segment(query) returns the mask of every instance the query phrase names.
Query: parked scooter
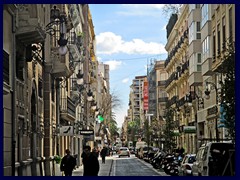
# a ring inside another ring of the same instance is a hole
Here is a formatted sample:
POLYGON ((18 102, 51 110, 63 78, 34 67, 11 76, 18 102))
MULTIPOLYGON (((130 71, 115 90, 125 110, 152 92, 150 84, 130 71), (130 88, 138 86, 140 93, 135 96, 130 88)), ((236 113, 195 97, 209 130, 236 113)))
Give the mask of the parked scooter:
POLYGON ((174 157, 173 163, 172 161, 169 166, 170 168, 169 174, 172 176, 178 176, 179 172, 178 168, 179 164, 179 162, 177 158, 178 157, 174 157))
POLYGON ((162 160, 164 157, 166 153, 162 151, 158 151, 160 152, 157 152, 154 156, 151 161, 151 163, 153 167, 153 168, 157 169, 161 168, 161 164, 162 160))
POLYGON ((170 174, 171 166, 171 164, 174 160, 174 156, 172 155, 167 155, 163 160, 162 164, 162 168, 166 174, 170 174))

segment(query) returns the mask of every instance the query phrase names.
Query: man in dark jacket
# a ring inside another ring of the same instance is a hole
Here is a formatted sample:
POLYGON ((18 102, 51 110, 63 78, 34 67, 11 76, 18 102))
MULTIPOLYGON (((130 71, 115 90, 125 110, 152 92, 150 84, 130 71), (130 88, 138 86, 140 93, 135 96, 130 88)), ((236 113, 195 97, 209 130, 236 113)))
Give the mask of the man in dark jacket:
POLYGON ((62 158, 60 166, 60 170, 63 171, 64 171, 65 176, 72 176, 72 172, 76 165, 76 159, 71 155, 70 154, 70 150, 68 149, 66 149, 66 155, 62 158))
POLYGON ((104 146, 100 153, 100 154, 102 158, 102 163, 105 164, 105 159, 107 155, 108 149, 104 146))
POLYGON ((98 176, 99 169, 100 167, 99 168, 99 163, 98 159, 95 154, 91 152, 91 147, 89 146, 85 146, 83 150, 84 151, 82 155, 83 161, 82 159, 83 165, 83 176, 98 176))

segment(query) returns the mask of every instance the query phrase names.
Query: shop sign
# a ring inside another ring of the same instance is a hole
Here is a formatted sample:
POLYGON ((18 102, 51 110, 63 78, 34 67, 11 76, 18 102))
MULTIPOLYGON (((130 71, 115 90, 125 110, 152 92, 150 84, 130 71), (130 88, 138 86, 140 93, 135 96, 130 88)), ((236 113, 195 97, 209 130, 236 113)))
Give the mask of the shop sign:
POLYGON ((89 135, 93 135, 94 133, 94 131, 92 130, 80 130, 80 135, 87 135, 85 136, 89 135))
POLYGON ((184 126, 183 128, 183 132, 186 133, 196 133, 196 126, 184 126))
POLYGON ((175 130, 173 131, 174 135, 175 136, 179 136, 180 135, 179 130, 175 130))
POLYGON ((60 129, 59 135, 62 136, 73 136, 73 126, 61 126, 60 129))

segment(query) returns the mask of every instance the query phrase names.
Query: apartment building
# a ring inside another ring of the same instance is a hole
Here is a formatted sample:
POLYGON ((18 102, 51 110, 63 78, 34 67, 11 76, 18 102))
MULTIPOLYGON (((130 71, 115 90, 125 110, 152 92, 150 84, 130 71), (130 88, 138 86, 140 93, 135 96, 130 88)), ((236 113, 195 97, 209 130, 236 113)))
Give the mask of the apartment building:
POLYGON ((109 67, 106 67, 106 72, 104 72, 104 78, 98 78, 98 63, 95 56, 96 43, 95 40, 94 28, 88 4, 4 4, 3 15, 4 15, 3 46, 4 61, 3 104, 4 119, 3 123, 4 131, 4 175, 9 176, 51 176, 55 174, 59 167, 55 160, 55 156, 62 157, 65 153, 65 149, 69 148, 77 159, 77 165, 81 164, 80 156, 82 151, 82 146, 86 144, 95 145, 95 134, 91 135, 82 135, 81 131, 86 129, 95 131, 96 127, 95 114, 97 105, 98 109, 102 108, 99 102, 99 98, 102 92, 97 88, 99 84, 105 84, 106 89, 106 93, 109 93, 109 67))
POLYGON ((203 90, 210 89, 210 99, 204 99, 204 106, 203 110, 197 112, 197 116, 198 122, 197 126, 198 132, 199 144, 203 143, 209 140, 221 141, 227 138, 228 133, 226 127, 219 127, 219 120, 218 122, 221 100, 221 82, 224 82, 224 77, 226 73, 221 68, 223 63, 227 59, 225 55, 226 51, 231 48, 235 48, 235 4, 201 4, 201 36, 202 58, 202 62, 203 90))

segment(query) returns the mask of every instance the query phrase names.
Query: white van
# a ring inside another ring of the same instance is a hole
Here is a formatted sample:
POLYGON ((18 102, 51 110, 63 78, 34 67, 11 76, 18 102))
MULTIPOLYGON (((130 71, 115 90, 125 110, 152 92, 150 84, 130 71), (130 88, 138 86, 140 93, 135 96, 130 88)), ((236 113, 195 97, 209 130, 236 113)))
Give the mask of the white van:
POLYGON ((193 164, 192 168, 192 172, 193 176, 220 176, 233 175, 235 170, 235 148, 234 144, 230 143, 218 142, 210 142, 201 146, 198 151, 196 155, 196 160, 193 164))

